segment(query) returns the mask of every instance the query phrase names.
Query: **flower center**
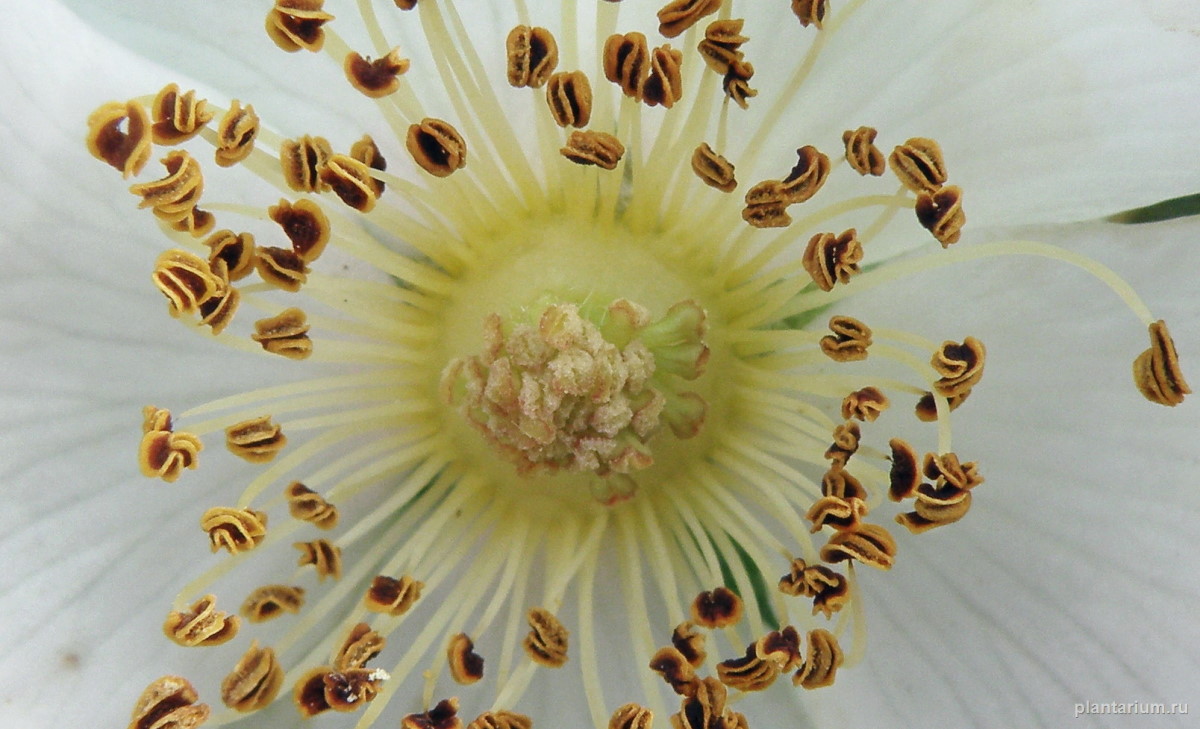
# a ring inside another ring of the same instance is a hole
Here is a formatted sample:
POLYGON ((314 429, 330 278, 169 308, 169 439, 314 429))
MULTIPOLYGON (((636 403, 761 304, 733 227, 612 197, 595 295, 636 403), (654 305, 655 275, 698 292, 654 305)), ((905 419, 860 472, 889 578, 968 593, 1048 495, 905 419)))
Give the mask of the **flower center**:
POLYGON ((619 228, 598 231, 594 225, 574 225, 564 216, 497 236, 463 272, 445 312, 440 394, 492 449, 483 460, 494 462, 497 451, 516 467, 495 475, 507 484, 519 478, 522 492, 537 480, 559 491, 584 485, 595 499, 610 506, 633 496, 646 472, 656 463, 656 451, 678 449, 677 441, 701 434, 709 405, 704 395, 694 389, 709 364, 708 317, 700 302, 685 296, 696 291, 686 266, 667 266, 651 252, 663 243, 619 228))

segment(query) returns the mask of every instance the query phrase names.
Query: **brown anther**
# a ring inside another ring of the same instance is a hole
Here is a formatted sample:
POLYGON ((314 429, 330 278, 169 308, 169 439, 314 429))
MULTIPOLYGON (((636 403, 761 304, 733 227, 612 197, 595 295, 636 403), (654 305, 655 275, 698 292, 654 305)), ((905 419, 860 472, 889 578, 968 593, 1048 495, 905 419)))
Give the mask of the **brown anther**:
POLYGON ((626 151, 619 139, 607 132, 586 131, 575 131, 570 134, 566 146, 560 149, 561 154, 569 160, 581 165, 594 165, 607 170, 614 170, 626 151))
POLYGON ((659 30, 660 34, 668 38, 676 37, 698 22, 702 18, 718 11, 721 5, 721 0, 673 0, 658 11, 657 16, 660 23, 659 30))
POLYGON ((914 495, 921 482, 921 476, 918 470, 917 458, 914 450, 907 442, 899 438, 894 438, 889 441, 891 452, 891 463, 889 475, 889 499, 898 502, 914 495))
POLYGON ((374 208, 378 195, 377 181, 371 176, 371 168, 366 164, 346 155, 335 154, 330 157, 320 172, 320 180, 327 186, 348 206, 362 213, 369 213, 374 208))
POLYGON ((325 39, 323 25, 335 17, 322 11, 324 0, 275 0, 275 6, 266 17, 266 31, 274 43, 281 49, 288 52, 294 52, 304 49, 315 52, 321 50, 325 39))
POLYGON ((822 23, 827 11, 827 0, 792 0, 792 10, 799 19, 803 27, 806 27, 811 24, 820 30, 822 27, 822 23))
POLYGON ((431 710, 418 714, 412 714, 404 717, 401 722, 402 729, 462 729, 462 721, 457 715, 459 704, 457 697, 439 701, 431 710))
POLYGON ((870 328, 860 321, 850 317, 842 316, 833 316, 829 322, 829 326, 833 334, 824 336, 820 341, 820 348, 830 358, 839 362, 857 361, 867 359, 868 349, 872 342, 872 332, 870 328))
POLYGON ((447 122, 432 118, 426 118, 419 123, 410 126, 406 140, 406 147, 418 165, 427 172, 437 177, 445 177, 466 166, 466 143, 455 128, 447 122))
POLYGON ((798 668, 802 662, 799 634, 795 627, 789 625, 777 631, 772 631, 755 642, 752 646, 757 657, 774 663, 782 673, 798 668))
POLYGON ((783 182, 776 180, 767 180, 754 185, 745 195, 745 206, 742 212, 743 219, 752 226, 758 228, 770 228, 785 227, 791 224, 792 220, 786 209, 790 202, 790 197, 783 187, 783 182))
POLYGON ((199 199, 203 189, 203 179, 200 164, 184 150, 172 150, 161 161, 167 172, 166 176, 158 180, 131 185, 129 191, 143 199, 139 204, 140 208, 152 207, 155 212, 168 219, 174 219, 189 213, 199 199))
POLYGON ((342 570, 341 548, 324 539, 318 539, 310 542, 297 542, 292 545, 301 552, 298 561, 298 566, 313 565, 320 581, 324 581, 326 577, 331 576, 336 580, 341 578, 342 570))
POLYGON ((1150 346, 1136 358, 1133 364, 1133 376, 1135 384, 1144 397, 1152 402, 1172 407, 1181 403, 1191 391, 1182 374, 1174 341, 1168 331, 1164 321, 1159 320, 1149 325, 1150 346))
POLYGON ((255 252, 255 269, 264 282, 282 290, 295 293, 306 283, 309 270, 303 259, 292 249, 273 247, 258 247, 255 252))
POLYGON ((507 67, 508 82, 513 86, 519 88, 541 88, 550 77, 558 63, 558 47, 553 35, 547 28, 518 25, 511 30, 506 39, 507 67))
MULTIPOLYGON (((350 150, 350 157, 365 164, 372 170, 383 171, 387 170, 387 162, 371 136, 365 134, 360 140, 352 144, 350 150)), ((376 197, 381 196, 385 188, 385 182, 371 177, 375 190, 376 197)))
POLYGON ((710 69, 723 76, 730 70, 731 65, 742 60, 744 55, 739 49, 749 38, 741 34, 744 24, 742 19, 715 20, 708 25, 705 31, 705 39, 698 44, 697 49, 710 69))
POLYGON ((181 432, 172 432, 169 428, 169 414, 168 416, 168 428, 151 430, 144 433, 139 446, 138 459, 141 472, 145 477, 157 477, 169 483, 176 481, 184 469, 194 469, 198 466, 197 457, 203 446, 199 438, 191 433, 181 432))
POLYGON ((162 145, 171 145, 180 143, 195 136, 213 117, 213 113, 206 109, 207 103, 204 99, 197 100, 195 90, 190 90, 181 94, 177 84, 171 83, 163 88, 157 95, 152 105, 153 123, 152 130, 154 143, 162 145))
POLYGON ((153 212, 173 230, 191 235, 198 238, 207 234, 215 225, 215 216, 209 212, 194 206, 182 213, 163 214, 156 210, 153 212))
POLYGON ((272 422, 270 414, 249 420, 240 422, 225 429, 227 448, 235 455, 251 463, 265 463, 271 461, 286 444, 287 440, 279 425, 272 422))
POLYGON ((209 535, 211 552, 215 552, 222 548, 235 555, 241 552, 252 550, 262 542, 266 535, 267 517, 266 513, 247 508, 241 509, 226 507, 215 507, 206 511, 201 517, 200 526, 209 535))
POLYGON ((638 32, 631 32, 623 35, 619 34, 612 35, 606 40, 603 52, 603 66, 606 79, 620 87, 624 95, 640 101, 644 82, 649 73, 648 67, 650 56, 646 36, 638 32))
POLYGON ((856 499, 866 500, 867 496, 866 490, 859 481, 843 467, 835 464, 822 477, 822 492, 824 496, 832 496, 843 499, 856 499))
POLYGON ((848 419, 852 418, 866 422, 874 422, 882 412, 890 406, 890 400, 876 387, 866 387, 849 394, 843 400, 841 406, 841 413, 843 418, 848 419))
POLYGON ((527 614, 527 621, 531 629, 524 640, 523 645, 529 658, 540 665, 553 668, 561 667, 568 659, 568 631, 553 614, 542 608, 533 608, 527 614))
POLYGON ((191 683, 187 679, 177 676, 164 676, 157 679, 147 686, 135 704, 128 729, 194 729, 202 725, 209 717, 209 707, 204 704, 197 704, 198 695, 191 683))
POLYGON ((836 236, 831 233, 818 233, 809 240, 802 258, 802 264, 816 285, 824 291, 831 291, 836 283, 848 283, 851 277, 859 272, 859 264, 863 257, 863 247, 857 236, 857 229, 851 228, 836 236))
POLYGON ((848 421, 834 428, 833 435, 833 442, 823 455, 830 460, 834 466, 845 466, 850 457, 857 452, 862 432, 856 422, 848 421))
POLYGON ((474 642, 464 633, 459 633, 450 639, 447 649, 447 657, 451 676, 457 683, 466 685, 474 683, 482 679, 484 674, 484 661, 483 657, 474 652, 474 642))
POLYGON ((932 384, 937 392, 946 397, 953 397, 969 391, 982 379, 986 355, 986 351, 982 342, 972 337, 966 337, 961 344, 953 341, 944 341, 941 347, 931 358, 931 366, 941 378, 932 384))
POLYGON ((821 189, 827 178, 831 168, 830 158, 809 144, 797 149, 798 161, 786 178, 782 182, 782 188, 790 204, 802 203, 810 199, 821 189))
POLYGON ((260 126, 260 121, 252 106, 241 107, 239 100, 233 100, 229 110, 218 124, 215 160, 220 167, 229 167, 243 160, 251 154, 260 126))
POLYGON ((831 633, 823 629, 815 629, 807 633, 807 655, 805 661, 793 677, 793 684, 809 690, 829 686, 834 683, 837 669, 842 665, 844 657, 836 637, 831 633))
POLYGON ((411 608, 420 597, 424 583, 406 575, 398 579, 380 575, 374 578, 364 597, 364 606, 372 612, 384 613, 396 617, 403 615, 411 608))
POLYGON ((257 641, 253 641, 251 645, 235 666, 232 672, 223 679, 221 686, 222 699, 226 706, 242 713, 249 713, 266 707, 276 698, 283 684, 284 672, 272 648, 268 647, 260 648, 257 641))
POLYGON ((411 10, 415 8, 417 4, 418 0, 395 0, 395 4, 399 9, 404 10, 411 10))
POLYGON ((724 661, 717 664, 717 676, 722 683, 738 691, 749 692, 764 690, 774 683, 781 670, 775 662, 761 658, 756 654, 756 645, 752 643, 748 647, 743 657, 724 661))
POLYGON ((618 708, 612 715, 608 724, 608 729, 651 729, 653 721, 653 713, 648 709, 637 704, 629 703, 618 708))
MULTIPOLYGON (((311 356, 313 345, 308 335, 309 327, 305 314, 302 310, 292 307, 273 317, 261 319, 255 322, 255 333, 251 334, 251 338, 260 344, 265 351, 295 360, 302 360, 311 356)), ((336 513, 333 518, 336 522, 336 513)))
POLYGON ((155 431, 173 431, 173 422, 170 410, 158 408, 152 405, 143 406, 142 414, 143 418, 142 432, 145 434, 155 431))
POLYGON ((793 560, 789 574, 782 577, 778 584, 780 591, 789 595, 813 598, 813 614, 820 612, 828 619, 833 613, 841 610, 849 602, 849 583, 844 576, 827 567, 820 565, 809 566, 802 558, 793 560))
POLYGON ((587 76, 581 71, 555 73, 549 77, 546 87, 546 98, 552 117, 558 126, 563 127, 573 126, 579 128, 585 127, 590 120, 592 104, 592 91, 587 76))
POLYGON ((200 304, 217 295, 221 287, 220 278, 214 274, 208 262, 196 255, 179 249, 171 249, 160 254, 156 262, 152 280, 156 286, 168 299, 168 310, 173 317, 196 312, 200 304))
POLYGON ((978 473, 978 465, 974 462, 960 463, 959 459, 955 453, 949 452, 941 454, 926 453, 922 465, 922 470, 926 478, 934 480, 938 490, 948 487, 960 490, 969 490, 984 482, 984 478, 978 473))
POLYGON ((706 143, 703 143, 694 150, 691 162, 692 169, 699 178, 707 185, 727 193, 732 192, 737 186, 734 167, 726 158, 718 154, 706 143))
POLYGON ((305 590, 301 587, 278 584, 272 584, 257 588, 245 599, 239 611, 242 616, 253 623, 261 623, 278 617, 285 613, 298 614, 304 603, 305 590))
POLYGON ((311 523, 322 529, 328 530, 333 528, 337 525, 339 516, 337 507, 330 503, 320 494, 310 489, 301 482, 296 481, 291 483, 285 490, 284 494, 288 502, 289 512, 293 518, 311 523))
POLYGON ((695 597, 691 605, 691 614, 693 622, 707 629, 723 628, 736 624, 742 616, 743 606, 741 598, 730 589, 721 586, 709 591, 702 592, 695 597))
POLYGON ((726 703, 727 689, 717 678, 709 677, 699 683, 695 696, 684 699, 681 703, 681 710, 676 714, 671 716, 671 722, 674 729, 746 729, 747 725, 744 717, 728 708, 726 703))
POLYGON ((961 202, 962 191, 958 186, 948 185, 931 194, 918 194, 915 209, 918 220, 945 248, 959 240, 966 221, 961 202))
POLYGON ((807 512, 805 518, 812 522, 811 532, 815 533, 820 531, 823 527, 828 526, 840 531, 857 529, 868 512, 867 504, 861 499, 856 497, 844 498, 833 496, 824 496, 813 503, 807 512))
MULTIPOLYGON (((935 422, 938 418, 936 401, 932 392, 926 392, 919 399, 914 411, 917 418, 923 422, 935 422)), ((970 388, 946 399, 950 412, 954 411, 968 398, 972 391, 970 388)))
POLYGON ((730 67, 723 78, 722 85, 725 95, 737 104, 742 109, 748 109, 747 99, 757 96, 757 91, 748 85, 754 74, 754 65, 745 61, 735 61, 730 67))
POLYGON ((836 563, 850 559, 854 559, 864 564, 884 570, 890 569, 894 562, 896 547, 893 537, 886 528, 873 524, 860 524, 854 529, 835 532, 820 552, 821 560, 830 563, 836 563))
POLYGON ((854 130, 848 130, 843 133, 842 138, 845 148, 846 160, 852 168, 861 175, 881 176, 886 169, 886 161, 882 153, 874 144, 877 134, 877 130, 871 127, 862 126, 854 130))
POLYGON ((229 283, 228 273, 228 267, 224 259, 216 258, 210 262, 215 274, 221 279, 222 285, 218 294, 201 303, 198 310, 200 315, 200 324, 209 326, 214 336, 220 334, 229 324, 237 310, 240 302, 240 292, 229 283))
POLYGON ((362 668, 340 671, 327 666, 313 668, 301 677, 295 687, 293 697, 298 710, 304 719, 331 709, 336 711, 349 712, 361 708, 378 695, 381 682, 389 676, 380 669, 368 669, 362 668))
POLYGON ((407 72, 411 65, 409 60, 401 55, 399 48, 393 48, 387 55, 373 60, 356 52, 349 52, 344 60, 343 67, 346 78, 356 90, 371 98, 381 98, 395 92, 399 87, 399 77, 407 72))
POLYGON ((650 57, 650 71, 642 86, 641 98, 649 107, 660 105, 669 109, 682 98, 683 86, 681 72, 682 52, 673 48, 668 44, 653 50, 650 57))
POLYGON ((305 135, 301 138, 285 140, 281 143, 279 157, 284 180, 292 190, 299 192, 320 192, 328 189, 328 185, 321 180, 320 173, 333 153, 330 143, 324 137, 305 135))
POLYGON ((505 710, 484 712, 467 725, 466 729, 532 729, 533 723, 531 718, 525 715, 505 710))
MULTIPOLYGON (((268 208, 268 216, 281 227, 291 243, 293 252, 306 264, 316 261, 324 250, 330 238, 331 230, 328 218, 316 203, 308 199, 301 199, 293 203, 281 198, 279 203, 268 208)), ((356 161, 355 164, 364 164, 356 161)))
POLYGON ((674 646, 668 646, 658 650, 649 662, 648 667, 663 678, 672 688, 676 693, 682 696, 691 696, 695 694, 696 686, 699 682, 692 664, 688 661, 687 657, 674 646))
POLYGON ((381 634, 371 629, 368 624, 360 622, 351 628, 339 649, 335 653, 333 659, 333 666, 335 670, 342 671, 365 668, 366 664, 378 656, 386 646, 386 638, 381 634))
POLYGON ((109 102, 96 109, 88 118, 87 146, 93 156, 120 171, 126 178, 139 174, 152 155, 152 142, 149 117, 145 109, 138 101, 126 102, 109 102))
POLYGON ((171 611, 162 627, 164 634, 178 645, 188 647, 220 645, 234 638, 240 627, 240 618, 217 610, 215 605, 216 595, 209 594, 201 598, 186 611, 171 611))
POLYGON ((671 638, 672 644, 687 660, 690 665, 697 668, 701 666, 708 655, 705 648, 706 636, 695 629, 695 627, 691 621, 684 621, 675 627, 671 638))
POLYGON ((937 527, 956 522, 962 518, 969 510, 972 500, 971 493, 963 492, 960 499, 952 503, 936 503, 926 500, 919 494, 914 506, 914 511, 895 516, 895 521, 908 529, 911 533, 919 534, 937 527))
POLYGON ((889 162, 893 172, 905 187, 917 194, 932 193, 940 189, 947 179, 947 175, 941 148, 935 140, 924 138, 911 138, 902 145, 896 146, 889 157, 889 162))

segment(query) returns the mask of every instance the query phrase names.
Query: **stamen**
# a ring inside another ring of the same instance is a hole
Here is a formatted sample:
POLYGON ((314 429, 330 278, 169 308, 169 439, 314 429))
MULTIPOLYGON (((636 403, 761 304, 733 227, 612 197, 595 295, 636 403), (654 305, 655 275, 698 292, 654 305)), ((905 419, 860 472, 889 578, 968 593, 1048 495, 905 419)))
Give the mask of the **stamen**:
POLYGON ((297 562, 298 566, 312 565, 315 569, 319 580, 321 581, 330 576, 336 581, 342 577, 342 565, 341 548, 325 539, 318 539, 310 542, 299 542, 292 545, 300 551, 300 556, 297 562))
POLYGON ((573 126, 579 128, 586 127, 591 118, 592 92, 590 84, 585 74, 580 71, 554 73, 550 76, 546 85, 546 99, 552 116, 558 126, 563 127, 573 126))
POLYGON ((163 676, 151 683, 143 692, 135 704, 129 729, 158 729, 163 726, 181 729, 194 729, 204 723, 209 715, 209 707, 204 704, 197 704, 198 695, 191 683, 184 678, 177 676, 163 676))
POLYGON ((844 656, 836 638, 826 630, 818 629, 809 632, 807 636, 807 654, 804 662, 793 678, 793 683, 808 690, 832 685, 836 676, 836 671, 843 664, 844 656))
POLYGON ((154 123, 152 129, 154 143, 162 145, 179 144, 195 136, 213 117, 213 113, 206 109, 207 102, 203 99, 197 100, 195 90, 190 90, 181 94, 178 85, 172 83, 163 88, 156 97, 152 106, 154 123))
POLYGON ((215 507, 206 511, 200 522, 201 528, 209 534, 211 551, 215 552, 224 547, 232 556, 253 549, 261 544, 266 535, 267 514, 251 509, 236 509, 228 507, 215 507))
POLYGON ((1149 326, 1151 346, 1136 358, 1133 367, 1134 380, 1140 392, 1151 402, 1174 407, 1183 401, 1184 397, 1191 392, 1180 371, 1175 345, 1163 321, 1159 320, 1149 326))
POLYGON ((260 121, 252 106, 242 108, 238 100, 233 100, 229 109, 218 124, 216 136, 215 160, 220 167, 230 167, 246 159, 254 151, 254 144, 260 130, 260 121))
POLYGON ((848 130, 843 133, 842 137, 846 152, 846 158, 851 167, 861 175, 881 176, 886 168, 886 162, 881 151, 874 144, 877 133, 876 129, 864 126, 853 130, 848 130))
POLYGON ((295 360, 302 360, 311 356, 313 346, 308 334, 310 328, 302 310, 293 307, 285 310, 276 316, 256 321, 254 325, 256 331, 250 337, 262 346, 265 351, 295 360))
POLYGON ((110 102, 98 108, 89 116, 87 146, 92 155, 117 169, 127 178, 140 173, 153 152, 149 117, 141 104, 135 101, 123 102, 110 102), (123 132, 121 126, 127 127, 123 132))
POLYGON ((418 123, 410 126, 406 140, 406 147, 420 167, 435 177, 445 177, 466 166, 466 144, 456 130, 448 123, 439 119, 427 118, 418 123))
POLYGON ((407 73, 412 63, 401 55, 399 48, 393 48, 386 56, 373 60, 354 52, 347 55, 343 67, 347 79, 358 91, 371 98, 382 98, 395 92, 399 87, 399 76, 407 73))
POLYGON ((507 77, 510 84, 517 88, 541 88, 550 77, 558 63, 558 46, 551 32, 545 28, 517 25, 509 34, 506 40, 507 60, 507 77))
POLYGON ((547 667, 556 668, 565 664, 567 660, 567 650, 568 632, 553 614, 542 608, 534 608, 529 611, 527 618, 531 630, 523 642, 526 653, 533 661, 547 667))
POLYGON ((248 462, 256 464, 270 462, 287 443, 287 439, 279 425, 272 422, 270 415, 264 415, 257 418, 237 423, 226 428, 225 431, 227 448, 235 455, 248 462))
POLYGON ((697 147, 692 157, 691 166, 696 175, 707 185, 727 193, 733 191, 737 186, 734 171, 734 166, 724 157, 716 153, 706 142, 697 147))
POLYGON ((221 685, 221 695, 225 705, 239 712, 246 713, 257 711, 266 707, 278 696, 284 682, 284 673, 274 652, 270 647, 259 648, 258 641, 253 641, 245 654, 241 657, 231 673, 226 676, 221 685))
POLYGON ((210 594, 203 597, 189 608, 188 612, 172 611, 163 625, 163 631, 166 636, 179 645, 187 647, 220 645, 233 639, 239 630, 240 622, 239 618, 217 610, 215 606, 216 597, 210 594))
POLYGON ((288 52, 295 52, 303 49, 315 52, 320 51, 323 46, 325 38, 322 26, 335 17, 322 10, 324 0, 276 0, 275 7, 267 14, 266 27, 268 34, 279 48, 288 52))
POLYGON ((304 589, 296 586, 282 585, 267 585, 255 589, 244 601, 239 611, 242 616, 252 623, 259 623, 274 619, 285 613, 297 614, 304 605, 304 589))
POLYGON ((659 30, 660 34, 668 38, 676 37, 695 24, 702 18, 718 11, 721 5, 721 0, 673 0, 656 13, 660 23, 659 30))
POLYGON ((827 0, 792 0, 792 9, 801 22, 802 26, 806 27, 812 24, 819 30, 822 28, 822 23, 827 11, 827 0))

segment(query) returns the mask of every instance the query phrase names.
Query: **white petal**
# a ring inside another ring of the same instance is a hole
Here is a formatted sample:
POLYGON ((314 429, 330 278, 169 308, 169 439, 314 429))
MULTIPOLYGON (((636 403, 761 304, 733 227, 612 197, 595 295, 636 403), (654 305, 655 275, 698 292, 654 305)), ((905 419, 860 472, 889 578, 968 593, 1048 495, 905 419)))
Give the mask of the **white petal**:
MULTIPOLYGON (((1054 262, 1015 259, 966 265, 873 292, 846 308, 873 325, 894 326, 915 315, 918 330, 937 341, 975 335, 987 344, 989 357, 984 381, 954 417, 956 451, 963 459, 978 460, 987 481, 976 491, 972 511, 962 522, 917 537, 900 536, 897 566, 888 574, 866 574, 863 582, 868 601, 869 644, 864 665, 839 674, 839 684, 821 705, 829 716, 854 725, 873 718, 894 724, 1062 726, 1082 702, 1193 701, 1200 654, 1200 629, 1189 615, 1200 594, 1200 578, 1191 565, 1192 525, 1200 512, 1195 437, 1200 420, 1191 402, 1172 410, 1144 402, 1131 383, 1130 362, 1148 344, 1143 326, 1106 290, 1085 276, 1054 262)), ((1180 263, 1191 255, 1197 222, 1186 220, 1148 226, 1091 226, 1024 232, 1078 250, 1119 268, 1172 328, 1186 375, 1198 371, 1200 334, 1190 272, 1180 263)))
MULTIPOLYGON (((931 136, 943 144, 951 181, 965 188, 965 206, 971 226, 1085 219, 1200 190, 1200 171, 1180 160, 1179 151, 1192 144, 1196 106, 1194 90, 1200 82, 1200 49, 1194 16, 1159 2, 1160 11, 1147 13, 1125 1, 1031 3, 1018 0, 982 3, 958 0, 869 2, 831 40, 770 146, 781 155, 806 142, 835 152, 843 129, 876 125, 884 153, 911 136, 931 136)), ((770 105, 785 70, 793 67, 816 30, 753 14, 746 50, 760 72, 762 92, 751 106, 770 105), (785 41, 756 47, 755 39, 781 35, 785 41)), ((833 18, 847 3, 830 4, 833 18)))
MULTIPOLYGON (((181 328, 163 327, 165 301, 148 280, 155 255, 166 246, 150 216, 139 210, 116 171, 88 157, 83 142, 88 112, 107 97, 128 97, 123 80, 139 77, 149 91, 161 85, 165 72, 100 38, 55 3, 20 4, 0 30, 0 95, 6 99, 0 141, 5 146, 7 175, 0 179, 0 198, 6 200, 0 235, 5 264, 0 269, 0 370, 4 378, 0 399, 4 509, 0 511, 0 562, 6 565, 0 584, 0 724, 35 728, 72 724, 124 725, 133 701, 148 682, 169 668, 159 630, 181 572, 206 550, 196 507, 181 509, 178 489, 146 480, 137 473, 136 447, 143 404, 191 405, 197 379, 212 380, 230 364, 229 354, 181 328), (71 39, 67 58, 53 55, 71 39)), ((216 392, 237 384, 216 382, 216 392)), ((169 661, 182 669, 177 653, 169 661)))

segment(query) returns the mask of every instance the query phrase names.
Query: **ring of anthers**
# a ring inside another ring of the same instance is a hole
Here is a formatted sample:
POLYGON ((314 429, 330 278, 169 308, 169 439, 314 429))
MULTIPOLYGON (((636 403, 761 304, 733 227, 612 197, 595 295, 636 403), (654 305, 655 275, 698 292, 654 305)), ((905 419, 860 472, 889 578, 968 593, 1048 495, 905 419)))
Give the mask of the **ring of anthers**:
MULTIPOLYGON (((601 501, 612 506, 633 497, 636 474, 654 464, 652 442, 664 428, 683 440, 701 433, 710 403, 683 385, 702 376, 709 358, 708 311, 696 300, 682 300, 655 319, 647 307, 619 298, 601 310, 555 300, 508 318, 494 313, 483 322, 483 351, 451 361, 440 374, 439 394, 522 473, 582 470, 612 480, 601 501)), ((199 160, 181 148, 163 156, 164 177, 129 187, 169 233, 189 245, 161 253, 150 278, 167 300, 167 312, 223 337, 243 301, 265 288, 294 293, 305 288, 328 244, 354 246, 333 232, 338 217, 314 198, 281 199, 257 216, 278 226, 286 245, 260 246, 251 233, 215 229, 216 215, 199 207, 205 184, 199 160), (261 283, 234 286, 256 273, 261 283)), ((371 136, 363 136, 343 155, 319 135, 277 140, 263 130, 253 107, 234 100, 224 111, 171 83, 150 99, 103 104, 88 119, 90 152, 128 177, 141 174, 157 146, 177 146, 199 135, 212 144, 218 166, 246 165, 280 187, 302 195, 333 195, 361 214, 371 213, 386 189, 387 161, 371 136)), ((753 636, 742 655, 710 662, 706 632, 739 628, 747 611, 736 591, 721 585, 700 593, 647 665, 680 697, 675 729, 730 729, 748 725, 731 707, 728 692, 763 691, 786 673, 804 690, 829 686, 847 659, 833 631, 782 625, 753 636)), ((855 600, 855 563, 887 571, 895 561, 898 546, 886 527, 868 522, 871 488, 847 469, 862 447, 862 423, 873 423, 891 404, 880 388, 863 385, 846 394, 823 456, 829 463, 804 517, 828 542, 793 560, 777 586, 781 594, 810 601, 812 614, 831 619, 855 600)), ((800 146, 791 171, 746 188, 741 217, 754 230, 792 225, 790 209, 816 197, 841 162, 863 178, 893 172, 917 221, 945 248, 959 242, 965 221, 961 188, 950 184, 942 149, 932 138, 910 138, 884 156, 874 128, 846 129, 837 160, 811 145, 800 146)), ((547 28, 520 24, 495 51, 510 86, 544 95, 543 115, 566 136, 559 151, 566 161, 607 173, 620 167, 633 140, 596 128, 593 80, 581 70, 559 70, 560 46, 547 28)), ((902 438, 889 440, 887 495, 913 506, 894 521, 916 534, 963 519, 983 478, 976 466, 944 448, 921 456, 902 438)), ((402 78, 413 65, 397 47, 370 57, 349 49, 331 28, 322 0, 276 0, 265 21, 269 38, 284 51, 335 49, 349 84, 373 100, 404 96, 402 78)), ((361 709, 384 692, 389 672, 367 665, 386 649, 386 635, 359 621, 345 635, 327 663, 305 670, 292 691, 301 716, 361 709)), ((673 109, 684 100, 686 55, 668 43, 654 48, 643 33, 627 31, 603 40, 598 66, 630 104, 673 109)), ((242 626, 304 611, 304 588, 270 583, 251 592, 237 616, 218 610, 213 593, 170 611, 162 631, 179 646, 215 646, 232 640, 242 626)), ((919 420, 943 422, 980 384, 986 356, 982 341, 970 337, 927 347, 931 362, 914 411, 919 420)), ((743 20, 724 17, 707 22, 695 52, 717 76, 726 99, 745 109, 756 95, 743 20)), ((170 411, 147 406, 137 456, 143 475, 173 482, 198 465, 201 435, 176 429, 170 411)), ((483 152, 468 152, 468 136, 444 119, 413 118, 401 140, 413 164, 433 181, 454 178, 483 152)), ((800 260, 808 291, 828 292, 859 277, 868 241, 853 228, 812 234, 800 260)), ((151 683, 135 704, 130 729, 194 729, 210 717, 188 680, 169 674, 151 683)), ((221 685, 221 699, 234 712, 253 712, 272 703, 282 690, 285 670, 275 651, 254 641, 221 685)), ((1149 323, 1150 346, 1133 363, 1137 389, 1151 402, 1175 406, 1189 393, 1173 342, 1162 320, 1149 323)), ((200 519, 212 550, 239 556, 268 542, 267 514, 247 505, 210 507, 200 519)), ((254 322, 250 339, 269 354, 302 361, 316 352, 308 313, 293 305, 254 322)), ((227 450, 250 464, 271 464, 289 442, 272 415, 245 414, 223 425, 227 450)), ((556 670, 570 661, 571 635, 548 602, 525 613, 529 629, 521 644, 531 664, 556 670)), ((806 339, 834 363, 857 363, 891 347, 858 319, 836 314, 828 322, 829 333, 806 339)), ((373 576, 362 597, 362 610, 395 622, 413 610, 427 584, 410 574, 373 576)), ((338 527, 340 511, 332 497, 294 480, 282 492, 292 519, 326 531, 338 527)), ((660 36, 676 39, 722 8, 722 0, 670 0, 658 12, 660 36)), ((466 687, 484 678, 485 657, 470 634, 457 631, 445 646, 446 664, 455 683, 466 687)), ((703 184, 725 195, 739 187, 734 164, 706 141, 689 156, 690 169, 703 184)), ((300 566, 337 582, 344 572, 338 540, 295 541, 300 566)), ((462 729, 457 697, 433 702, 426 696, 426 710, 403 718, 404 729, 462 729)), ((530 729, 530 717, 499 708, 477 715, 467 729, 530 729)), ((792 0, 792 9, 802 26, 830 32, 827 0, 792 0)), ((609 729, 650 729, 651 709, 627 702, 610 715, 609 729)), ((420 13, 438 27, 447 13, 458 24, 452 4, 422 3, 420 13)), ((696 554, 707 555, 720 535, 708 535, 713 544, 696 542, 696 554)), ((415 10, 418 0, 395 0, 399 10, 415 10)))

